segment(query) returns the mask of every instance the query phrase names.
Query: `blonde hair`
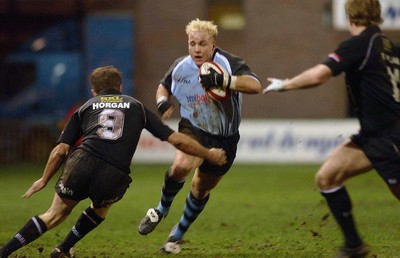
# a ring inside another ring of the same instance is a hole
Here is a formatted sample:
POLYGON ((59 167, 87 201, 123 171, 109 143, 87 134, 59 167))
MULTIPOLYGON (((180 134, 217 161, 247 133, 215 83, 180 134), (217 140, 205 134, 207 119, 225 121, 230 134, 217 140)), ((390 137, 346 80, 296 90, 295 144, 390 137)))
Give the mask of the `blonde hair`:
POLYGON ((379 0, 347 0, 346 5, 346 10, 348 18, 356 25, 360 26, 364 26, 377 25, 381 24, 383 21, 381 17, 381 6, 379 0))
POLYGON ((93 89, 96 93, 109 89, 115 89, 119 90, 122 83, 122 74, 119 70, 112 66, 102 66, 104 67, 99 67, 93 70, 90 77, 90 82, 93 89))
POLYGON ((197 19, 190 21, 187 25, 185 30, 187 35, 194 31, 198 31, 207 32, 211 38, 212 37, 215 40, 218 34, 217 24, 216 26, 213 21, 199 20, 197 17, 197 19))

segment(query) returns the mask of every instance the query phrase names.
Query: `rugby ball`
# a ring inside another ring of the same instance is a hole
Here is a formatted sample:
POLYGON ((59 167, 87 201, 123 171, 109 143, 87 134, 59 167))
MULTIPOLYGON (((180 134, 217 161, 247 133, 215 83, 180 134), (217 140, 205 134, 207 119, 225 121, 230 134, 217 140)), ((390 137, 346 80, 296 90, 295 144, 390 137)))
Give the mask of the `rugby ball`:
MULTIPOLYGON (((224 101, 230 99, 231 95, 231 90, 229 89, 224 89, 218 86, 208 89, 203 88, 207 94, 211 99, 219 101, 224 101)), ((224 74, 228 72, 224 68, 218 64, 214 62, 205 62, 200 66, 199 70, 199 74, 201 75, 205 75, 210 73, 210 68, 212 68, 220 74, 224 74)))

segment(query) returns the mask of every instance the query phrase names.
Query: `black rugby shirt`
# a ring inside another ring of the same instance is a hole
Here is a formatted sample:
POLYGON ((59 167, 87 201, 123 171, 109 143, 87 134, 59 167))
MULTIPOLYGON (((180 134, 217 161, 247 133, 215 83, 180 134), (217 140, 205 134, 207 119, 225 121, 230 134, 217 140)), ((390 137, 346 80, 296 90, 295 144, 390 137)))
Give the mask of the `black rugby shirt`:
POLYGON ((328 58, 323 63, 332 70, 334 77, 344 71, 349 98, 352 104, 360 121, 361 131, 367 133, 388 129, 399 126, 400 116, 400 96, 399 92, 400 84, 399 73, 400 69, 398 53, 395 52, 394 46, 381 32, 380 28, 376 26, 368 26, 360 35, 354 36, 342 42, 334 53, 329 54, 328 58))
POLYGON ((78 147, 87 151, 97 157, 129 173, 131 161, 137 146, 141 133, 144 128, 164 142, 174 131, 163 123, 154 113, 150 111, 140 102, 132 97, 120 94, 118 91, 112 90, 107 91, 92 98, 79 108, 70 119, 60 136, 58 142, 68 144, 72 146, 83 134, 82 144, 78 147))

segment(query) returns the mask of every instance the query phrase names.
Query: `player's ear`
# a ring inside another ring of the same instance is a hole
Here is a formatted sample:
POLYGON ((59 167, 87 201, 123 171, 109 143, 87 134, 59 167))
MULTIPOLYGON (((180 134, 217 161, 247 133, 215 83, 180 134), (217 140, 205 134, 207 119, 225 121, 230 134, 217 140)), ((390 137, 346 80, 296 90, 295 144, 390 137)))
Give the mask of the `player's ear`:
POLYGON ((355 25, 355 23, 353 19, 351 19, 348 15, 347 17, 349 25, 355 25))
POLYGON ((92 94, 93 96, 97 96, 97 94, 94 89, 91 89, 92 94))
POLYGON ((122 84, 119 86, 119 90, 121 93, 123 88, 122 84))

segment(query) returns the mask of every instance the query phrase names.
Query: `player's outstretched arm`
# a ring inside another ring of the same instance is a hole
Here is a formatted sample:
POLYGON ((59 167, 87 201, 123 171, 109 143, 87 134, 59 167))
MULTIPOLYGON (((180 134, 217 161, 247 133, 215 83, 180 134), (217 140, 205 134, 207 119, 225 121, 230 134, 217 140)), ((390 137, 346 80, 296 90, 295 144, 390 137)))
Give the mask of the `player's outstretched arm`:
POLYGON ((44 188, 52 177, 55 174, 62 164, 70 149, 70 146, 66 144, 62 143, 60 143, 53 149, 50 155, 43 173, 42 177, 33 183, 31 187, 22 195, 22 198, 29 198, 30 196, 44 188))
POLYGON ((178 149, 188 154, 200 157, 207 160, 211 163, 218 165, 222 165, 226 163, 226 155, 224 150, 222 149, 213 148, 209 149, 203 146, 195 140, 183 134, 178 132, 174 132, 168 137, 167 141, 173 145, 178 149))
POLYGON ((281 92, 282 91, 293 90, 298 89, 302 89, 319 86, 329 80, 332 76, 332 72, 329 67, 323 64, 319 64, 307 70, 290 79, 285 80, 273 78, 267 78, 270 83, 267 87, 263 89, 263 95, 271 91, 281 92))

